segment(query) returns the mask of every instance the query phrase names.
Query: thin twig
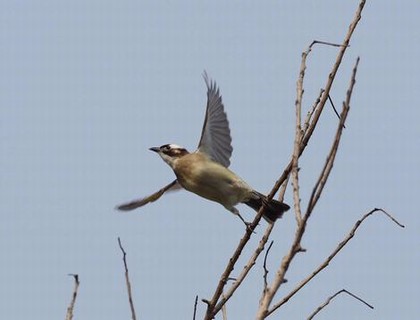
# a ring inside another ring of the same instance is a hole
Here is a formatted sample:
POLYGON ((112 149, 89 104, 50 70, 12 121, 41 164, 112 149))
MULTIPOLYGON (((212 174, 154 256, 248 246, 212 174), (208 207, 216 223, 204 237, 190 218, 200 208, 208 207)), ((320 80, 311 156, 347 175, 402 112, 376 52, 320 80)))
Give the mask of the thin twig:
MULTIPOLYGON (((295 238, 291 247, 287 255, 283 258, 279 269, 270 289, 266 293, 263 306, 267 308, 265 312, 263 311, 259 314, 267 316, 271 312, 267 309, 278 289, 283 282, 286 273, 293 259, 297 253, 302 251, 301 244, 301 240, 305 231, 307 222, 310 216, 310 211, 309 213, 308 209, 303 218, 301 223, 297 229, 295 238)), ((327 161, 329 163, 334 161, 334 156, 337 150, 338 146, 337 144, 336 146, 332 148, 329 158, 327 161)), ((330 170, 326 170, 332 166, 328 165, 321 175, 324 178, 321 180, 326 182, 330 170)), ((342 123, 345 121, 348 109, 344 109, 343 116, 340 122, 340 127, 342 127, 342 123)), ((336 135, 340 135, 340 130, 338 130, 336 135)))
POLYGON ((361 302, 371 309, 374 309, 374 307, 359 297, 350 292, 345 289, 341 289, 333 295, 329 297, 326 301, 319 306, 318 307, 307 319, 308 320, 312 320, 315 316, 317 314, 329 304, 334 298, 342 293, 345 293, 349 295, 357 300, 361 302))
POLYGON ((118 243, 121 250, 123 254, 123 259, 125 271, 125 275, 127 291, 128 295, 129 302, 132 318, 132 320, 136 320, 136 316, 133 299, 132 297, 131 284, 129 278, 129 273, 127 264, 126 259, 126 252, 123 247, 121 243, 120 237, 118 237, 118 243))
POLYGON ((380 212, 386 215, 393 222, 399 226, 402 228, 406 227, 397 221, 397 220, 384 210, 380 208, 374 208, 363 216, 360 220, 358 220, 345 238, 338 245, 319 267, 314 270, 310 275, 303 280, 287 295, 283 299, 273 306, 271 310, 267 314, 267 316, 272 313, 283 305, 308 283, 320 272, 327 267, 334 258, 346 245, 354 236, 356 232, 360 226, 368 217, 377 212, 380 212))
MULTIPOLYGON (((206 314, 204 320, 211 320, 217 314, 239 286, 250 270, 255 263, 256 259, 263 250, 266 243, 274 227, 274 223, 270 223, 267 227, 259 245, 240 274, 227 292, 226 292, 220 300, 224 287, 226 284, 235 265, 241 254, 243 249, 248 242, 254 230, 259 223, 266 209, 266 205, 264 203, 259 210, 251 224, 246 229, 245 234, 239 243, 228 263, 220 279, 215 292, 211 300, 206 299, 202 299, 203 302, 207 304, 206 314)), ((287 167, 282 175, 283 179, 279 184, 279 179, 267 197, 268 201, 272 200, 282 183, 288 179, 288 175, 290 168, 286 175, 287 167)), ((284 199, 281 198, 278 200, 282 201, 284 199)))
POLYGON ((236 279, 236 280, 231 286, 223 295, 218 303, 214 307, 214 314, 220 311, 222 307, 230 298, 236 290, 241 284, 251 269, 255 264, 256 260, 261 252, 264 250, 264 247, 267 242, 272 231, 274 227, 274 224, 269 224, 266 229, 263 236, 260 241, 258 246, 236 279))
POLYGON ((196 318, 197 307, 198 301, 198 295, 196 295, 194 305, 193 316, 193 320, 197 319, 196 318))
POLYGON ((349 27, 348 31, 343 42, 341 46, 334 65, 328 77, 327 82, 325 87, 325 91, 322 97, 320 102, 320 106, 314 114, 313 119, 309 127, 307 132, 303 138, 302 144, 306 146, 315 128, 326 102, 339 67, 346 51, 349 45, 350 40, 354 31, 355 31, 357 25, 361 18, 361 13, 363 10, 366 0, 361 0, 358 7, 353 20, 349 27))
MULTIPOLYGON (((345 46, 343 44, 339 44, 328 42, 318 40, 314 40, 313 43, 314 44, 322 44, 331 46, 336 47, 341 47, 345 46)), ((347 47, 350 47, 350 45, 347 45, 347 47)))
POLYGON ((306 215, 310 215, 317 202, 321 195, 330 173, 332 169, 340 141, 345 122, 348 112, 350 108, 350 103, 353 90, 356 80, 357 69, 359 64, 360 58, 358 57, 352 72, 349 88, 347 91, 346 98, 345 102, 343 102, 343 109, 341 115, 339 116, 340 120, 336 135, 330 152, 321 174, 314 188, 309 201, 307 210, 306 215))
MULTIPOLYGON (((225 303, 222 307, 222 318, 223 320, 227 320, 227 308, 225 303)), ((225 298, 223 294, 222 295, 222 299, 225 298)))
POLYGON ((257 319, 263 319, 269 315, 272 311, 268 309, 271 303, 274 296, 283 282, 290 265, 296 254, 302 251, 301 240, 305 231, 308 220, 316 203, 313 199, 318 199, 322 192, 332 168, 341 138, 344 123, 345 123, 349 109, 349 105, 353 87, 355 83, 355 79, 359 58, 354 67, 346 100, 347 103, 343 103, 343 108, 333 144, 331 148, 325 164, 320 176, 315 186, 305 214, 301 222, 297 228, 295 238, 288 253, 283 258, 281 264, 273 281, 272 285, 261 299, 260 307, 257 315, 257 319), (319 197, 315 198, 314 194, 319 197))
MULTIPOLYGON (((330 92, 332 85, 344 55, 348 46, 353 33, 358 23, 361 18, 361 13, 365 4, 366 0, 361 0, 354 19, 350 25, 342 45, 340 45, 340 50, 337 56, 336 60, 328 77, 326 85, 320 101, 313 115, 312 120, 308 126, 302 139, 302 144, 300 154, 301 156, 305 149, 314 131, 324 107, 328 96, 330 92)), ((272 190, 275 194, 280 187, 280 186, 287 178, 291 171, 292 167, 292 158, 280 177, 276 182, 272 190)), ((311 49, 314 44, 318 43, 318 41, 313 41, 306 52, 310 53, 311 49)))
POLYGON ((268 284, 267 277, 269 272, 266 265, 268 254, 274 242, 275 241, 271 241, 267 250, 264 257, 263 268, 264 272, 263 276, 264 282, 264 286, 263 290, 265 291, 267 288, 268 284))
MULTIPOLYGON (((230 259, 220 279, 216 289, 211 300, 203 299, 201 300, 207 304, 206 314, 204 319, 209 320, 213 319, 215 314, 221 309, 223 305, 227 300, 223 298, 221 300, 225 302, 216 309, 215 307, 217 303, 223 292, 225 286, 235 265, 241 254, 243 249, 248 242, 254 230, 258 224, 261 219, 266 207, 264 203, 258 212, 252 223, 247 227, 244 235, 240 241, 234 253, 230 259)), ((268 199, 272 199, 273 195, 272 196, 268 199)))
MULTIPOLYGON (((226 282, 236 263, 243 249, 248 242, 253 231, 261 219, 265 209, 266 209, 264 204, 260 209, 251 225, 247 228, 244 236, 239 243, 234 253, 230 259, 221 277, 211 300, 202 299, 207 305, 207 309, 205 319, 209 320, 213 319, 215 315, 220 309, 222 305, 226 302, 228 298, 222 303, 217 303, 221 296, 226 282), (219 310, 214 309, 217 304, 219 310)), ((340 47, 341 48, 336 61, 328 78, 325 93, 328 95, 342 59, 356 25, 360 18, 360 14, 366 0, 363 0, 359 6, 358 17, 351 25, 343 43, 340 47)), ((324 107, 326 99, 324 94, 322 97, 318 107, 310 124, 302 139, 302 146, 300 149, 300 155, 302 154, 315 129, 317 123, 324 107)), ((280 187, 288 178, 292 168, 292 160, 291 160, 280 177, 276 182, 270 193, 267 197, 270 201, 274 196, 280 187)), ((265 244, 272 229, 272 225, 269 225, 266 230, 264 237, 267 235, 265 243, 261 239, 259 246, 255 252, 257 258, 265 244)), ((314 41, 312 45, 320 42, 314 41)))
POLYGON ((73 314, 76 300, 78 292, 79 285, 80 283, 78 274, 69 274, 70 277, 71 275, 74 279, 74 287, 71 301, 67 309, 66 318, 66 320, 72 320, 73 318, 73 314))
POLYGON ((318 97, 314 103, 311 108, 307 113, 303 127, 303 135, 306 135, 306 133, 313 115, 316 109, 319 105, 321 100, 322 94, 323 96, 324 90, 322 89, 320 89, 320 93, 319 93, 318 97))
POLYGON ((295 129, 295 134, 294 147, 292 157, 292 172, 291 170, 292 180, 293 192, 295 215, 296 221, 299 226, 302 220, 301 208, 300 203, 299 180, 299 167, 298 163, 299 159, 301 145, 300 144, 303 134, 301 126, 302 126, 301 120, 302 104, 304 90, 303 87, 303 82, 305 74, 306 66, 306 60, 310 50, 309 48, 308 52, 304 52, 302 55, 301 65, 298 79, 297 84, 297 95, 295 103, 296 120, 295 129))
POLYGON ((290 176, 288 175, 281 185, 279 192, 278 199, 281 202, 283 202, 285 193, 286 191, 290 176))
MULTIPOLYGON (((218 302, 229 274, 230 274, 244 247, 246 245, 250 238, 251 233, 259 222, 265 210, 264 204, 260 209, 253 221, 240 242, 223 273, 216 290, 211 300, 202 299, 207 305, 207 310, 205 319, 209 320, 213 318, 216 313, 220 311, 221 308, 227 301, 239 286, 254 264, 257 258, 262 251, 269 237, 273 228, 272 224, 268 225, 264 234, 257 248, 247 264, 242 271, 238 279, 225 294, 225 297, 218 302)), ((280 193, 279 200, 282 201, 292 167, 292 159, 280 177, 276 182, 273 188, 267 198, 271 200, 282 185, 283 187, 280 193)), ((313 41, 306 52, 302 55, 302 59, 306 59, 312 48, 312 46, 318 43, 323 43, 318 41, 313 41)), ((299 156, 302 154, 306 144, 299 149, 299 156)), ((305 66, 306 62, 304 60, 301 64, 305 66)), ((315 126, 316 122, 312 122, 311 125, 315 126)), ((310 134, 308 138, 309 141, 310 134)))
MULTIPOLYGON (((328 100, 330 103, 332 107, 334 112, 338 118, 339 120, 340 118, 340 116, 336 108, 330 95, 328 95, 328 100)), ((342 127, 346 128, 345 126, 342 127)))

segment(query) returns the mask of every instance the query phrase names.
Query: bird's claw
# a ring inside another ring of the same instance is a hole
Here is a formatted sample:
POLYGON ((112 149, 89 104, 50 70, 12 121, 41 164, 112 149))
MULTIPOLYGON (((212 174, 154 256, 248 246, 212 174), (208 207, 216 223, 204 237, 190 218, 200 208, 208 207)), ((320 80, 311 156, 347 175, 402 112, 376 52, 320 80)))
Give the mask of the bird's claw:
POLYGON ((250 222, 248 222, 244 219, 243 218, 239 213, 238 216, 245 225, 248 232, 249 231, 253 233, 257 233, 252 229, 252 223, 250 222))
POLYGON ((256 233, 252 227, 251 228, 252 224, 251 222, 244 222, 246 226, 247 231, 249 231, 255 234, 256 234, 256 233))

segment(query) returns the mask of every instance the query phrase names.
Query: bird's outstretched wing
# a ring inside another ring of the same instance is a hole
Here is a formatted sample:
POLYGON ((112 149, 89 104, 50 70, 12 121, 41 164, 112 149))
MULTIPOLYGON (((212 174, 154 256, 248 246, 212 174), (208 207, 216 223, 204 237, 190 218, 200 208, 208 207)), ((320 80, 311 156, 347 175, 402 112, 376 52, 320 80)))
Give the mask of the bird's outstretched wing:
POLYGON ((116 209, 123 211, 129 211, 145 205, 151 202, 153 202, 157 200, 166 192, 170 191, 174 191, 182 188, 178 182, 177 180, 172 181, 172 182, 153 194, 143 198, 134 200, 128 203, 123 204, 116 207, 116 209))
POLYGON ((229 125, 226 113, 225 113, 221 95, 220 95, 219 90, 215 82, 210 79, 205 71, 203 75, 207 88, 207 102, 206 113, 199 145, 197 151, 207 154, 210 158, 226 167, 230 166, 230 159, 232 152, 231 140, 229 125))

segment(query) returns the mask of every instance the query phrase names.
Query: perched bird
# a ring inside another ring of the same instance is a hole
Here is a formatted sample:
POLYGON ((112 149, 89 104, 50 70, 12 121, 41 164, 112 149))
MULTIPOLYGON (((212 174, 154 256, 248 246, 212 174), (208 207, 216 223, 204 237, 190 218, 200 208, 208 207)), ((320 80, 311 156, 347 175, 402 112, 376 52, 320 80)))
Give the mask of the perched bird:
POLYGON ((235 206, 239 203, 243 203, 258 211, 262 205, 267 204, 263 216, 267 222, 272 223, 290 208, 287 204, 274 200, 268 200, 266 196, 256 191, 237 175, 228 169, 232 152, 231 140, 229 125, 219 90, 215 82, 209 79, 205 72, 203 76, 207 87, 207 104, 205 118, 197 151, 190 153, 184 148, 175 144, 166 144, 159 147, 153 147, 149 150, 156 152, 174 171, 176 179, 158 191, 147 197, 129 202, 118 206, 117 209, 125 211, 132 210, 157 200, 166 192, 183 188, 202 197, 216 202, 222 205, 228 210, 237 215, 246 223, 235 206))

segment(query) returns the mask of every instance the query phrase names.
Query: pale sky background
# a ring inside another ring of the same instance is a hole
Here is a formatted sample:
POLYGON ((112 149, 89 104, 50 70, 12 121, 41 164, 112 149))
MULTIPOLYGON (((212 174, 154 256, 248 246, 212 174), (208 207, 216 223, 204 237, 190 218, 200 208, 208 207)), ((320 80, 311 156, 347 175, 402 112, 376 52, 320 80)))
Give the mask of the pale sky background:
MULTIPOLYGON (((116 204, 153 192, 173 179, 172 170, 147 148, 173 142, 194 150, 199 138, 205 109, 206 89, 201 75, 204 69, 219 84, 232 130, 234 151, 231 168, 262 193, 268 192, 288 161, 293 147, 295 85, 302 51, 315 39, 341 43, 359 2, 355 1, 109 1, 0 1, 0 111, 1 223, 0 319, 64 319, 74 283, 68 273, 78 273, 81 281, 74 319, 130 319, 121 255, 116 241, 119 235, 126 250, 138 319, 191 319, 195 295, 209 299, 225 266, 244 231, 242 223, 224 208, 184 191, 164 196, 160 201, 124 215, 113 210, 116 204)), ((418 93, 420 86, 420 1, 368 1, 331 93, 337 106, 341 106, 356 57, 361 57, 349 118, 331 177, 302 242, 308 251, 295 259, 277 301, 324 260, 360 217, 375 206, 385 208, 407 227, 401 230, 381 214, 366 220, 353 240, 321 275, 271 318, 304 319, 331 294, 345 287, 376 307, 373 311, 345 295, 338 298, 316 319, 415 319, 420 313, 420 221, 418 207, 420 172, 420 113, 418 93)), ((320 120, 320 126, 302 158, 301 182, 303 206, 322 167, 338 120, 329 108, 320 120)), ((261 257, 244 285, 227 305, 228 319, 254 319, 263 283, 261 257)), ((311 106, 335 59, 337 48, 316 47, 308 60, 304 106, 311 106)), ((268 260, 271 277, 292 240, 296 220, 291 211, 277 224, 273 233, 275 242, 268 260)), ((255 212, 240 204, 241 213, 250 221, 255 212)), ((198 320, 204 315, 205 304, 198 303, 198 320)), ((241 260, 233 275, 240 271, 245 260, 241 260)), ((265 228, 264 221, 257 231, 259 237, 265 228)), ((257 236, 244 257, 256 246, 257 236)), ((292 204, 290 189, 285 200, 292 204)))

